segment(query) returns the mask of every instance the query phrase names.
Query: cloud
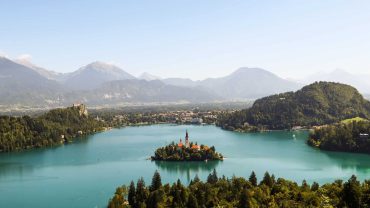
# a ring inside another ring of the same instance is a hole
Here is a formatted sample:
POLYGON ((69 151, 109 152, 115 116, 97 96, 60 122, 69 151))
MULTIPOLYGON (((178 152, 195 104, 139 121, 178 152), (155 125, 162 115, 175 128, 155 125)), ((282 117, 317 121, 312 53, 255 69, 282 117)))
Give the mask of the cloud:
POLYGON ((33 57, 29 54, 22 54, 20 55, 15 59, 21 61, 31 62, 32 58, 33 57))
POLYGON ((0 57, 2 57, 9 58, 9 57, 6 53, 1 50, 0 51, 0 57))

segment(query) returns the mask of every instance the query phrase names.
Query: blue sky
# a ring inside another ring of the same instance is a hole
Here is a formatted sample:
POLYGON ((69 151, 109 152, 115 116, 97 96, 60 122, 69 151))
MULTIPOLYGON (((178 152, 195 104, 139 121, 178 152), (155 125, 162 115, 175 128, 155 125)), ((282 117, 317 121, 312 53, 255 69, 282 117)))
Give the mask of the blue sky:
POLYGON ((32 62, 43 67, 60 72, 69 72, 89 63, 98 60, 116 64, 128 72, 137 75, 145 71, 163 77, 186 77, 194 79, 223 76, 230 73, 240 67, 258 67, 266 69, 283 77, 301 77, 320 71, 329 71, 339 68, 355 73, 370 73, 370 1, 318 0, 270 1, 256 0, 252 1, 184 0, 111 1, 93 0, 67 1, 18 0, 0 1, 0 54, 13 58, 17 57, 32 58, 32 62))

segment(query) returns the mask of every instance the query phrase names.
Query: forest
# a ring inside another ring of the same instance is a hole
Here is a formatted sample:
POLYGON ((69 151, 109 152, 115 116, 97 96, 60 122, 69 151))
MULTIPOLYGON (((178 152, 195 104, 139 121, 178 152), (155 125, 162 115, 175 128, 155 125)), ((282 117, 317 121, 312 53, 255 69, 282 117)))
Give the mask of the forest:
POLYGON ((54 109, 44 114, 37 117, 24 116, 20 117, 4 116, 0 116, 0 152, 5 152, 18 151, 35 148, 48 147, 59 145, 67 142, 71 142, 76 137, 90 134, 94 132, 101 131, 104 127, 104 123, 96 120, 96 119, 89 117, 85 106, 83 104, 78 106, 70 107, 62 109, 54 109))
POLYGON ((184 146, 179 147, 179 145, 172 142, 171 144, 163 147, 158 148, 155 152, 155 155, 151 157, 152 160, 175 161, 195 161, 218 160, 223 160, 223 155, 217 152, 216 151, 214 146, 209 147, 205 145, 198 145, 190 142, 190 146, 191 147, 187 148, 184 146))
POLYGON ((369 135, 370 131, 370 122, 366 121, 355 121, 351 122, 341 122, 336 124, 319 127, 316 128, 310 132, 308 143, 309 145, 317 147, 324 150, 339 151, 353 152, 360 153, 365 153, 370 154, 370 139, 369 135))
POLYGON ((215 169, 208 177, 205 182, 201 181, 197 176, 187 185, 182 184, 180 180, 172 184, 162 184, 160 173, 156 171, 154 174, 150 185, 146 186, 144 179, 140 178, 136 184, 132 181, 129 186, 119 186, 113 196, 109 201, 108 208, 155 208, 164 207, 183 208, 188 207, 197 208, 210 207, 269 208, 274 208, 281 207, 285 208, 298 207, 323 207, 327 208, 334 207, 366 208, 370 207, 370 180, 366 180, 361 183, 354 175, 346 181, 338 180, 334 182, 321 185, 317 183, 308 184, 304 179, 300 185, 295 182, 281 178, 275 179, 275 176, 266 172, 262 180, 258 181, 256 175, 253 171, 249 178, 237 177, 227 178, 223 176, 219 178, 215 169))
POLYGON ((267 129, 274 130, 290 129, 296 126, 303 126, 310 127, 320 125, 336 123, 342 120, 355 117, 370 118, 370 102, 365 99, 356 89, 348 85, 330 82, 317 82, 306 86, 296 92, 289 92, 270 96, 256 100, 252 107, 247 109, 242 110, 231 113, 227 113, 220 115, 218 120, 217 125, 228 130, 251 131, 255 131, 267 129))

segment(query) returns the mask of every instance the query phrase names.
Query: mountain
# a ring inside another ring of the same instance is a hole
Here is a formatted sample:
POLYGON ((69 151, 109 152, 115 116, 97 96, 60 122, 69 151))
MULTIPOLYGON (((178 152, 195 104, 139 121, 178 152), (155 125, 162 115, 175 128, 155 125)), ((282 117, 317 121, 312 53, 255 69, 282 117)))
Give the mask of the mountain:
POLYGON ((163 80, 165 83, 180 86, 188 86, 192 87, 199 86, 203 87, 216 94, 227 99, 253 99, 277 93, 285 92, 299 89, 301 86, 300 84, 281 78, 274 74, 266 70, 258 68, 240 68, 231 74, 227 76, 218 78, 210 78, 200 81, 193 81, 189 79, 173 78, 163 80))
POLYGON ((163 82, 167 84, 172 85, 186 87, 192 87, 201 86, 201 81, 194 81, 190 79, 186 78, 165 78, 167 79, 162 79, 163 82))
POLYGON ((315 81, 327 81, 338 82, 351 85, 355 87, 362 93, 370 93, 370 74, 366 75, 362 74, 353 74, 341 69, 337 69, 330 72, 325 72, 314 74, 304 79, 303 82, 307 83, 311 83, 315 81))
POLYGON ((243 111, 239 111, 220 119, 219 125, 227 129, 241 129, 250 125, 255 126, 262 126, 271 129, 287 129, 296 126, 308 126, 328 124, 355 117, 370 118, 370 102, 364 99, 362 95, 353 87, 343 84, 331 82, 315 82, 295 92, 289 92, 266 97, 256 100, 252 107, 243 111))
POLYGON ((161 80, 161 78, 159 77, 146 72, 142 73, 138 78, 139 79, 148 81, 157 80, 161 80))
POLYGON ((67 88, 75 90, 89 90, 98 88, 102 84, 109 81, 118 80, 136 79, 135 77, 116 66, 109 64, 101 62, 94 62, 87 65, 68 75, 64 83, 67 88))
POLYGON ((35 70, 24 65, 19 64, 9 59, 0 56, 0 104, 3 105, 25 104, 25 105, 50 103, 53 100, 57 99, 58 95, 62 88, 56 81, 50 80, 42 76, 37 72, 35 70))
POLYGON ((25 66, 31 69, 32 69, 38 73, 42 76, 48 79, 53 80, 60 80, 63 76, 63 74, 62 73, 58 73, 35 65, 29 61, 24 59, 15 59, 17 60, 13 60, 17 63, 25 66))
POLYGON ((247 98, 251 99, 258 98, 272 94, 296 90, 299 89, 300 85, 296 83, 283 79, 270 72, 263 69, 257 68, 241 68, 226 77, 209 79, 203 80, 201 86, 211 89, 220 95, 226 98, 230 99, 247 98))
POLYGON ((65 101, 71 102, 77 100, 90 105, 112 105, 132 103, 155 103, 178 102, 207 102, 220 100, 220 98, 214 95, 200 89, 183 87, 168 85, 158 80, 149 81, 143 80, 132 79, 128 80, 117 80, 104 83, 97 89, 86 91, 76 91, 65 94, 65 101))

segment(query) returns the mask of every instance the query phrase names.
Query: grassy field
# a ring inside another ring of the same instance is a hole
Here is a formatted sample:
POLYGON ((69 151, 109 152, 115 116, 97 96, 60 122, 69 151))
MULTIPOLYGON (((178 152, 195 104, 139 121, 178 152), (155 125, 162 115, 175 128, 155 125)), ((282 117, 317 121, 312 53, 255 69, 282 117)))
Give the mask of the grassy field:
POLYGON ((358 122, 363 121, 367 121, 369 120, 360 117, 356 117, 354 118, 346 119, 341 121, 341 123, 346 123, 344 124, 350 123, 355 121, 358 122))

